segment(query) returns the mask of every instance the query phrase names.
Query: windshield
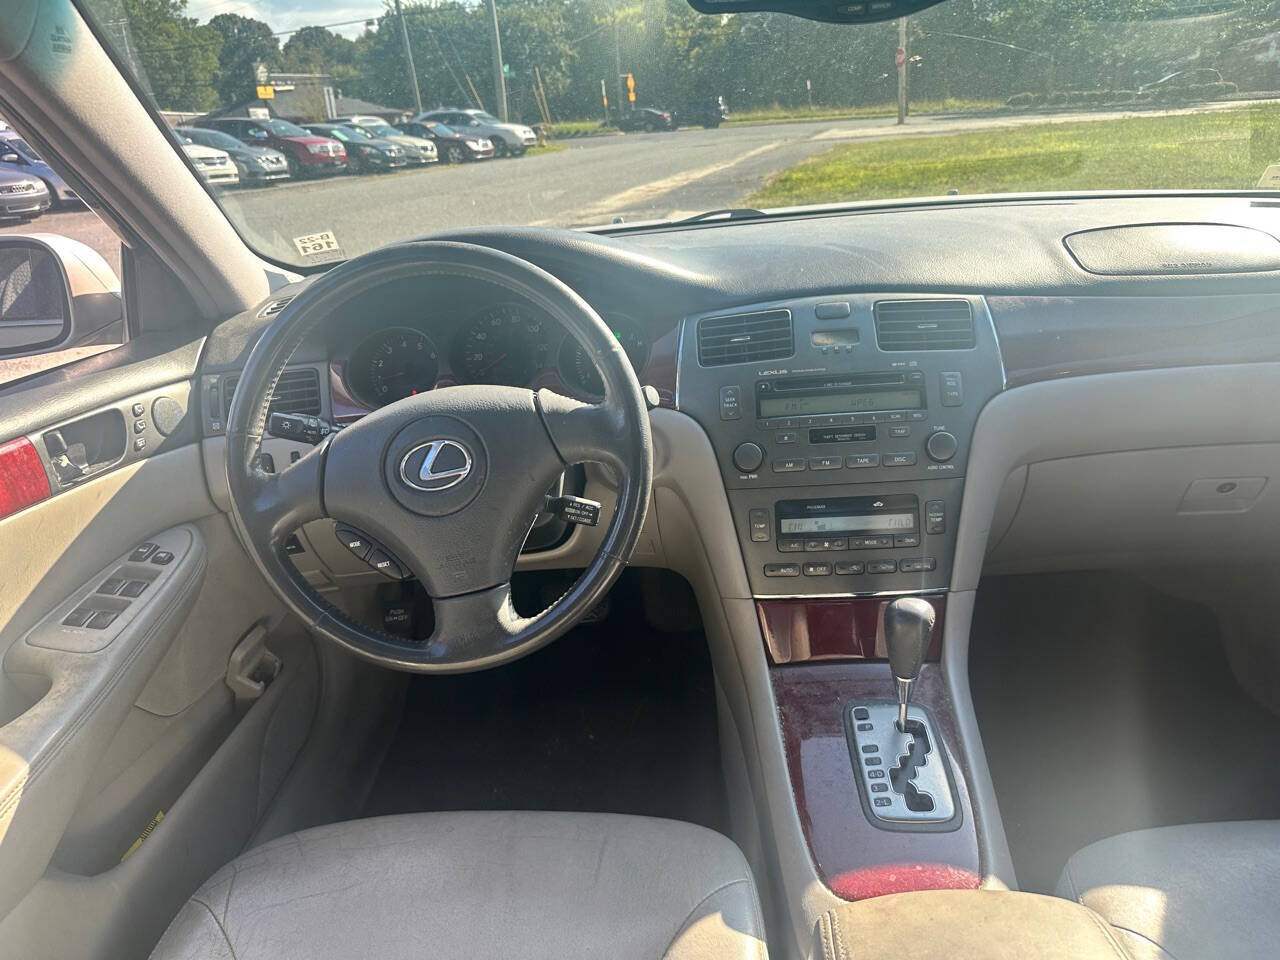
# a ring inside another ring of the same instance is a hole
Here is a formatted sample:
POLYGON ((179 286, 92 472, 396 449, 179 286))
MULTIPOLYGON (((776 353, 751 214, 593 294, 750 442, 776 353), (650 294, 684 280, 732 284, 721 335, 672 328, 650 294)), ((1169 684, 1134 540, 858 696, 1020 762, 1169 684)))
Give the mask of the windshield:
POLYGON ((281 119, 271 119, 263 122, 264 127, 265 126, 278 136, 287 137, 307 136, 308 132, 301 127, 281 119))
POLYGON ((759 209, 978 195, 1149 190, 1277 190, 1280 184, 1280 6, 1273 0, 1195 3, 1178 0, 949 0, 903 20, 856 26, 819 23, 777 14, 699 15, 683 0, 504 0, 497 4, 499 59, 487 3, 444 0, 332 4, 327 0, 273 0, 232 6, 222 0, 79 0, 166 119, 197 125, 213 115, 237 138, 256 122, 286 137, 306 134, 297 124, 377 115, 371 135, 430 115, 470 134, 475 122, 529 125, 497 128, 490 152, 462 139, 388 173, 358 168, 341 153, 316 146, 289 154, 290 189, 258 183, 207 186, 246 241, 268 258, 304 267, 355 255, 385 244, 438 231, 487 224, 581 227, 681 219, 718 209, 759 209), (299 242, 324 233, 333 243, 299 242))
POLYGON ((177 131, 185 138, 184 142, 194 142, 224 150, 242 150, 245 145, 231 136, 220 131, 209 130, 205 129, 194 131, 184 129, 177 131))

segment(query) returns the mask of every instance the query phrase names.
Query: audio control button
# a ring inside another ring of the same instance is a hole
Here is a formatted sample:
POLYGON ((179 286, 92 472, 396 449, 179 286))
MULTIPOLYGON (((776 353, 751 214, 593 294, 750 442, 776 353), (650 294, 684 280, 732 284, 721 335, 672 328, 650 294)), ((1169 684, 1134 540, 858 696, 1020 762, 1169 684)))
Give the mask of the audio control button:
POLYGON ((776 444, 783 444, 796 443, 798 440, 798 431, 794 430, 778 430, 775 434, 774 439, 776 444))
POLYGON ((963 391, 962 374, 958 372, 943 372, 940 374, 941 398, 942 406, 947 407, 961 406, 963 402, 963 391))
POLYGON ((911 436, 911 427, 908 425, 891 426, 888 431, 889 436, 893 438, 905 438, 911 436))
POLYGON ((741 416, 741 387, 736 385, 721 387, 719 396, 720 404, 720 420, 739 420, 741 416))
POLYGON ((806 470, 807 464, 805 458, 785 458, 772 461, 772 470, 777 473, 788 472, 800 472, 806 470))
POLYGON ((816 471, 823 470, 840 469, 843 465, 843 456, 829 456, 810 458, 809 463, 809 468, 816 471))
POLYGON ((904 452, 900 453, 883 454, 883 462, 885 466, 890 467, 912 466, 916 464, 917 460, 915 452, 904 452))
POLYGON ((753 442, 748 441, 738 445, 733 452, 732 458, 734 466, 741 472, 750 473, 759 469, 764 460, 764 451, 759 445, 753 442))
POLYGON ((954 435, 946 431, 939 431, 930 435, 926 442, 926 453, 934 462, 945 463, 954 457, 958 449, 958 441, 954 435))
POLYGON ((863 468, 878 467, 880 464, 880 455, 876 453, 850 455, 846 459, 846 464, 848 468, 863 468))

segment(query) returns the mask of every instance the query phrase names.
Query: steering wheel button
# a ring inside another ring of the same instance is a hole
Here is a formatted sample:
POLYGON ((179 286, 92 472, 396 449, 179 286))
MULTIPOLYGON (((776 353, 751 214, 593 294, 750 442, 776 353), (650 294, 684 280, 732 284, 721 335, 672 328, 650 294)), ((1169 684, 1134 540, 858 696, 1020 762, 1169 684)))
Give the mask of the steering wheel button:
POLYGON ((351 528, 339 526, 336 530, 336 534, 340 542, 354 554, 362 560, 369 558, 373 546, 370 540, 361 533, 351 528))
POLYGON ((393 579, 403 579, 404 575, 398 563, 389 555, 381 550, 375 549, 369 556, 366 562, 375 569, 393 579))

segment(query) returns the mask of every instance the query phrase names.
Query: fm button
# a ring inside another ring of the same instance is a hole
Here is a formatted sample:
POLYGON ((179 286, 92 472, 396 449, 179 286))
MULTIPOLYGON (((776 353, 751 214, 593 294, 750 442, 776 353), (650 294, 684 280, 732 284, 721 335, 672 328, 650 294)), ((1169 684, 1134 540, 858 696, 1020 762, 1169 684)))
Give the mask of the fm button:
POLYGON ((958 441, 954 435, 945 431, 939 431, 930 435, 926 442, 926 452, 930 459, 938 463, 945 463, 954 457, 958 448, 958 441))
POLYGON ((748 441, 738 445, 733 452, 732 459, 735 467, 742 473, 751 473, 757 471, 764 462, 764 451, 758 444, 748 441))

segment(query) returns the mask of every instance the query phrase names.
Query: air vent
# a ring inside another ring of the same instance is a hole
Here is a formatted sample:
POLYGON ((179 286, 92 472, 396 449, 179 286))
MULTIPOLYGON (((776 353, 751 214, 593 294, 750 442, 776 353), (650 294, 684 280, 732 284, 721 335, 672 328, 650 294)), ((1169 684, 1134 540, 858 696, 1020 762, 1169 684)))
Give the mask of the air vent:
POLYGON ((705 318, 699 322, 697 331, 699 363, 703 366, 712 366, 779 359, 793 356, 794 344, 791 312, 784 309, 729 316, 705 318))
POLYGON ((291 295, 272 300, 263 306, 257 314, 258 318, 266 318, 274 316, 282 311, 292 300, 295 296, 291 295))
POLYGON ((877 343, 882 351, 947 350, 971 349, 976 345, 971 305, 966 300, 912 300, 908 301, 879 301, 874 308, 877 343))
MULTIPOLYGON (((321 413, 319 379, 317 371, 308 367, 285 371, 281 376, 274 391, 270 408, 272 412, 317 415, 321 413)), ((234 392, 239 380, 239 374, 232 374, 223 378, 223 416, 228 418, 234 392)))

